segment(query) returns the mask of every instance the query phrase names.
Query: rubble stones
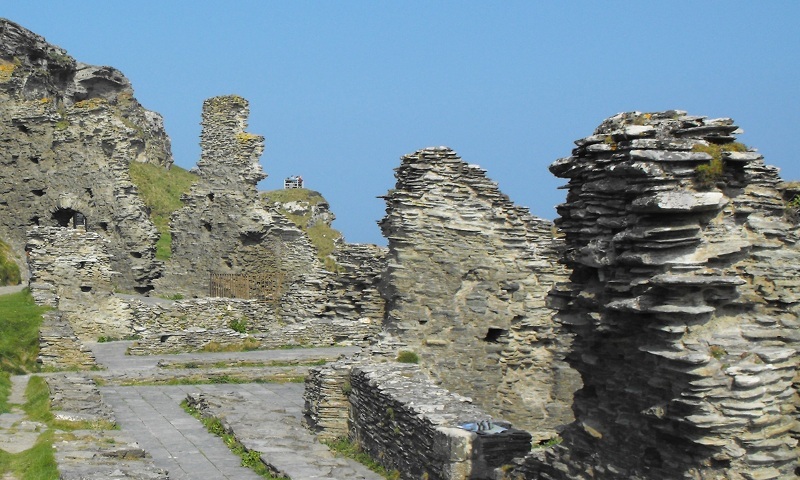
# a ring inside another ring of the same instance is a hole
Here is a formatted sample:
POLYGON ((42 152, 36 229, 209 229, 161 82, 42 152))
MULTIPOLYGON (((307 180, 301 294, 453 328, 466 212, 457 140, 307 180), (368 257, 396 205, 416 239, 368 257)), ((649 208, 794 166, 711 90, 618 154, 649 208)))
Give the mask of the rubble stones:
POLYGON ((403 157, 396 171, 397 186, 386 195, 387 214, 380 224, 388 243, 387 267, 380 287, 386 301, 386 328, 420 357, 420 366, 445 388, 472 397, 478 405, 545 439, 553 434, 553 427, 571 421, 571 394, 579 385, 578 375, 562 360, 569 347, 569 336, 560 332, 545 301, 549 289, 564 278, 564 269, 556 262, 562 241, 554 236, 552 223, 531 216, 527 210, 514 205, 477 166, 467 164, 446 146, 424 149, 403 157))

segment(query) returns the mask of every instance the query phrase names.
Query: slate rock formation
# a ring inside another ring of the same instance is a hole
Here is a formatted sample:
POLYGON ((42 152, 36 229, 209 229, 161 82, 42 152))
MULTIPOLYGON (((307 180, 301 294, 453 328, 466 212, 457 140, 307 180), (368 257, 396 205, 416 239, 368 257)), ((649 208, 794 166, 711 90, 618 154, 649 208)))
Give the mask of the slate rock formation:
POLYGON ((128 169, 131 162, 148 162, 167 167, 172 163, 170 144, 159 115, 144 109, 135 99, 129 82, 117 69, 87 65, 73 59, 62 49, 47 43, 43 38, 8 20, 0 19, 0 165, 0 235, 21 255, 25 240, 25 230, 31 226, 71 226, 76 220, 109 240, 113 268, 121 275, 115 280, 120 288, 145 292, 152 288, 152 280, 160 274, 160 262, 155 261, 155 242, 158 236, 130 178, 128 169))
POLYGON ((760 153, 735 142, 738 127, 729 119, 711 119, 670 111, 650 114, 626 113, 609 118, 590 136, 577 141, 572 156, 554 162, 551 172, 569 180, 567 202, 560 206, 557 224, 566 237, 565 263, 572 269, 570 280, 554 290, 552 297, 558 319, 576 334, 569 362, 583 377, 584 387, 575 394, 575 421, 563 432, 564 443, 539 458, 527 478, 744 479, 794 478, 798 473, 798 396, 793 381, 798 371, 800 281, 796 272, 800 259, 797 228, 786 221, 777 168, 766 166, 760 153))
POLYGON ((578 375, 562 361, 570 341, 551 320, 552 312, 545 304, 547 293, 556 282, 564 280, 564 269, 556 263, 561 242, 554 237, 551 222, 531 216, 527 210, 513 204, 477 166, 465 163, 449 148, 435 146, 404 156, 396 172, 397 186, 386 195, 387 213, 380 225, 388 243, 387 268, 381 284, 386 304, 386 328, 419 355, 422 367, 446 389, 471 397, 485 410, 535 434, 539 439, 553 435, 554 427, 572 420, 570 408, 573 391, 579 386, 578 375))

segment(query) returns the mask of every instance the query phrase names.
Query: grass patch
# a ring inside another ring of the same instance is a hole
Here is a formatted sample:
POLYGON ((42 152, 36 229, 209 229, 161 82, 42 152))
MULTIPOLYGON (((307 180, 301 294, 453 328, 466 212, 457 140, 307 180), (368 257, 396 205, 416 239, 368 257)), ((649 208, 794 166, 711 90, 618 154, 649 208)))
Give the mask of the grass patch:
POLYGON ((0 370, 15 374, 23 374, 38 371, 37 357, 39 344, 38 337, 38 330, 42 320, 42 314, 48 308, 36 305, 28 289, 19 292, 0 296, 0 350, 0 370))
POLYGON ((10 247, 4 242, 0 240, 0 286, 11 285, 17 285, 20 283, 21 279, 19 268, 15 261, 12 258, 12 253, 10 247))
POLYGON ((304 383, 306 377, 298 375, 279 375, 281 374, 262 376, 254 378, 250 377, 241 377, 225 374, 221 375, 209 376, 206 374, 198 374, 185 377, 149 380, 133 380, 120 383, 120 386, 164 386, 187 385, 228 384, 265 383, 304 383))
POLYGON ((18 478, 24 480, 51 480, 59 478, 59 475, 52 445, 54 434, 52 431, 45 431, 39 438, 34 446, 27 450, 17 454, 10 454, 0 450, 0 475, 12 474, 14 478, 18 478))
POLYGON ((334 440, 326 441, 321 442, 330 448, 335 453, 356 461, 367 467, 372 471, 380 475, 388 480, 397 480, 401 477, 398 470, 388 471, 373 459, 356 444, 346 437, 341 437, 334 440))
POLYGON ((172 369, 218 368, 253 368, 276 367, 320 366, 328 363, 328 360, 323 359, 306 361, 293 360, 285 361, 280 360, 264 361, 249 361, 243 360, 221 361, 210 363, 203 363, 195 361, 163 364, 160 365, 161 368, 172 369))
POLYGON ((130 173, 133 183, 137 185, 140 196, 151 212, 151 218, 159 232, 160 237, 156 245, 156 259, 168 260, 171 255, 171 234, 169 228, 169 222, 171 214, 183 206, 180 197, 189 191, 191 185, 197 181, 196 175, 173 164, 169 170, 156 165, 131 161, 130 168, 130 173))
POLYGON ((327 202, 320 193, 309 189, 299 188, 301 189, 284 189, 268 191, 261 193, 268 202, 277 206, 280 212, 308 235, 310 241, 317 251, 317 256, 327 269, 334 272, 339 271, 339 267, 330 255, 335 250, 335 242, 342 237, 341 233, 324 223, 318 223, 309 227, 311 216, 311 209, 315 205, 327 202), (302 202, 308 204, 308 213, 300 214, 291 213, 281 206, 290 202, 302 202))
POLYGON ((5 413, 10 411, 8 401, 8 397, 10 396, 12 385, 9 373, 0 371, 0 413, 5 413))
POLYGON ((181 404, 182 408, 190 415, 199 420, 209 432, 217 436, 221 437, 227 447, 235 454, 241 458, 241 465, 245 467, 249 468, 264 478, 270 480, 288 480, 288 477, 278 476, 266 465, 261 460, 259 452, 247 450, 234 436, 227 432, 221 422, 217 418, 209 417, 203 417, 198 410, 192 407, 184 400, 181 404))
POLYGON ((724 144, 717 144, 711 143, 694 145, 691 151, 708 153, 712 158, 711 162, 696 167, 695 184, 699 189, 704 190, 712 188, 717 182, 721 181, 724 175, 724 169, 723 152, 744 152, 749 149, 745 144, 738 142, 732 142, 724 144))
POLYGON ((419 359, 418 355, 414 352, 410 351, 400 351, 397 356, 396 361, 402 363, 410 363, 415 364, 419 363, 419 359))
POLYGON ((229 344, 224 344, 214 341, 210 342, 202 347, 199 351, 208 353, 229 352, 240 352, 257 350, 261 344, 256 338, 247 338, 241 342, 229 344))

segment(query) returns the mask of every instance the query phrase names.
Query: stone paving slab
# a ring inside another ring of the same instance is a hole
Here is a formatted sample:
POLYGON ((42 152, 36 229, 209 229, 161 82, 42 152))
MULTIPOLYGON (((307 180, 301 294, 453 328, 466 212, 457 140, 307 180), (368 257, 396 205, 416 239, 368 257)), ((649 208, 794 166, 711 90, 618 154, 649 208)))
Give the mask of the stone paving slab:
POLYGON ((232 454, 221 438, 209 434, 201 423, 183 411, 180 404, 189 392, 218 390, 232 387, 228 385, 198 385, 194 386, 121 387, 102 387, 101 392, 106 402, 112 406, 118 423, 124 432, 134 438, 143 449, 149 452, 155 465, 168 471, 170 480, 220 480, 224 479, 263 480, 251 470, 240 465, 240 459, 232 454))
POLYGON ((347 480, 381 480, 381 476, 352 460, 335 455, 302 425, 303 385, 293 384, 276 385, 272 384, 247 384, 234 391, 224 392, 207 391, 190 395, 189 402, 197 407, 202 413, 219 419, 223 424, 247 449, 261 453, 262 461, 276 471, 293 479, 347 480))

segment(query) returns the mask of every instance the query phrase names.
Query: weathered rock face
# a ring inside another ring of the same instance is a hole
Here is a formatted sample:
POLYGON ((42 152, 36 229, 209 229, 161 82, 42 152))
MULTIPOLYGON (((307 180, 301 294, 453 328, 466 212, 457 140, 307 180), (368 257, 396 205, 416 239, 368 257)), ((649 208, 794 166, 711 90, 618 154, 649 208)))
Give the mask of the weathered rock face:
POLYGON ((757 151, 732 148, 737 128, 730 119, 708 119, 673 111, 654 114, 623 113, 604 121, 592 136, 579 140, 572 156, 554 162, 550 171, 569 180, 567 202, 559 207, 558 225, 566 235, 565 261, 572 269, 570 280, 552 292, 559 319, 577 335, 568 361, 581 373, 585 387, 575 394, 575 421, 563 434, 565 440, 529 473, 531 478, 638 478, 643 479, 710 478, 758 479, 791 478, 798 474, 796 391, 792 384, 798 368, 800 282, 796 273, 799 260, 797 230, 784 220, 784 202, 777 187, 780 181, 776 169, 766 165, 757 151))
POLYGON ((201 139, 202 157, 196 166, 200 179, 182 199, 185 207, 173 214, 171 222, 172 238, 172 259, 162 287, 197 296, 208 296, 211 273, 227 274, 271 273, 282 278, 282 289, 288 289, 305 277, 325 276, 305 233, 274 209, 267 207, 257 192, 256 183, 266 177, 258 161, 263 151, 263 137, 245 132, 249 108, 247 101, 238 95, 210 98, 204 102, 201 139))
POLYGON ((130 83, 120 72, 110 67, 97 67, 77 62, 63 50, 46 42, 43 38, 5 19, 0 19, 0 165, 0 237, 6 239, 20 254, 25 241, 25 230, 31 226, 65 226, 77 220, 110 241, 109 250, 114 268, 120 274, 115 281, 123 289, 149 290, 153 279, 159 275, 160 265, 154 258, 157 233, 130 179, 128 168, 130 162, 149 162, 168 167, 172 163, 169 140, 164 131, 160 116, 141 107, 134 97, 130 83))
POLYGON ((515 206, 477 166, 465 164, 451 149, 440 147, 421 150, 402 158, 401 166, 396 170, 397 186, 386 195, 387 213, 380 226, 388 241, 387 270, 381 286, 387 303, 386 328, 419 354, 423 368, 447 389, 473 397, 482 408, 540 436, 552 435, 552 427, 571 421, 571 393, 579 386, 577 374, 562 361, 570 340, 559 332, 544 301, 552 285, 565 277, 556 259, 560 241, 554 238, 550 222, 532 217, 526 209, 515 206))

